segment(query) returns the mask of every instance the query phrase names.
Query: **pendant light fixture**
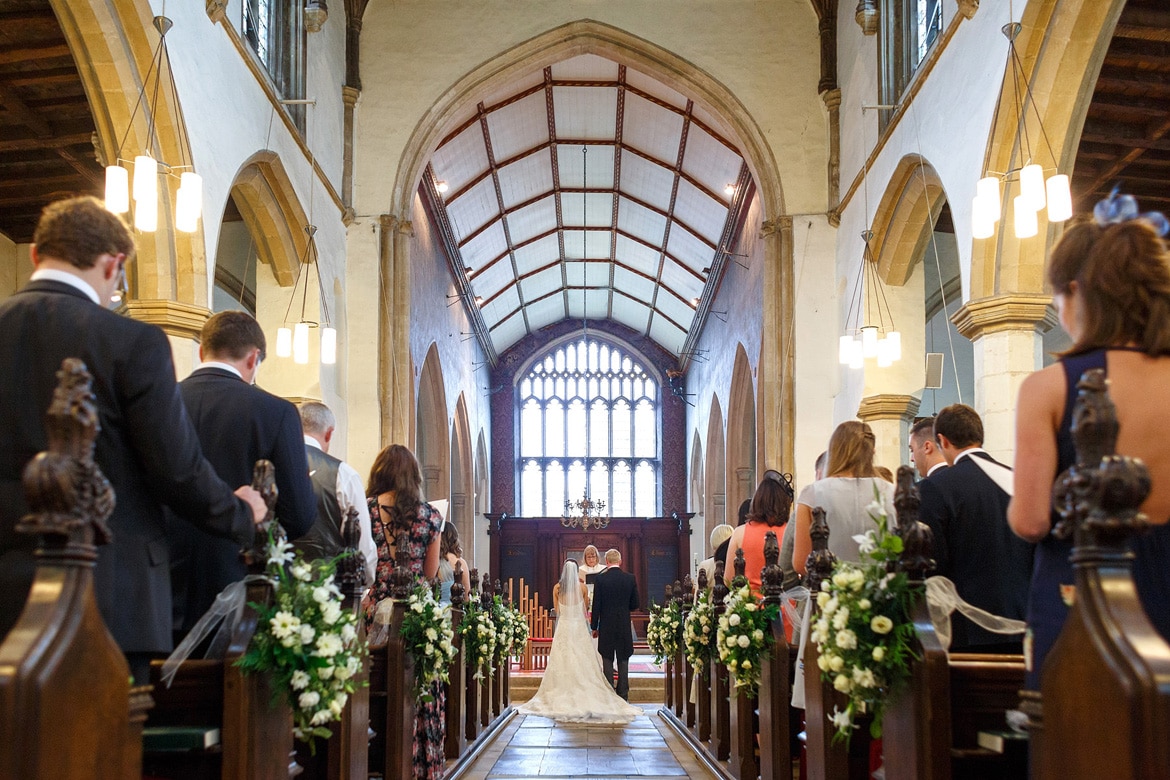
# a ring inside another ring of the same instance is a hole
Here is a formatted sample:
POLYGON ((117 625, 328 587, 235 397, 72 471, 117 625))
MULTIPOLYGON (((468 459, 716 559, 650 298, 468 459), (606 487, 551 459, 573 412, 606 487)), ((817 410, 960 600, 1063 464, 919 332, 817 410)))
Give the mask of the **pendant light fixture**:
POLYGON ((315 240, 316 226, 308 223, 305 228, 309 238, 299 266, 299 270, 282 326, 277 330, 276 355, 283 358, 292 357, 295 363, 303 365, 309 362, 309 345, 310 328, 320 328, 320 363, 332 366, 336 361, 336 331, 331 324, 327 301, 321 283, 318 248, 315 240), (308 318, 307 301, 310 268, 316 277, 321 310, 324 316, 324 323, 308 318), (291 308, 297 297, 298 287, 302 303, 299 320, 290 328, 288 324, 291 308))
MULTIPOLYGON (((972 236, 977 239, 991 238, 1005 208, 1000 186, 1018 182, 1018 193, 1011 198, 1016 238, 1029 238, 1039 233, 1038 212, 1046 210, 1048 222, 1064 222, 1072 216, 1072 202, 1068 175, 1059 173, 1056 160, 1015 44, 1023 25, 1010 21, 1000 29, 1009 42, 1006 71, 1011 80, 1016 129, 1012 160, 1020 159, 1023 163, 1004 172, 987 171, 978 182, 972 205, 972 236), (1047 171, 1034 159, 1032 137, 1028 130, 1027 116, 1029 108, 1034 115, 1040 138, 1042 142, 1055 166, 1047 171)), ((992 125, 993 138, 1000 121, 1000 114, 998 106, 992 125)), ((1009 1, 1009 20, 1015 18, 1009 1)))
POLYGON ((159 172, 178 179, 179 185, 176 195, 175 229, 185 232, 196 232, 202 209, 202 177, 193 171, 189 139, 181 119, 175 122, 180 159, 175 166, 162 161, 157 151, 156 116, 160 108, 160 91, 165 89, 177 111, 179 102, 166 40, 173 23, 167 16, 160 15, 153 18, 153 25, 160 37, 126 129, 116 151, 114 163, 106 167, 105 186, 105 206, 112 212, 121 214, 130 211, 133 200, 133 224, 141 232, 152 232, 157 229, 160 193, 159 188, 159 172), (131 129, 140 109, 144 111, 147 123, 144 148, 133 159, 132 189, 130 171, 124 165, 122 154, 131 129))

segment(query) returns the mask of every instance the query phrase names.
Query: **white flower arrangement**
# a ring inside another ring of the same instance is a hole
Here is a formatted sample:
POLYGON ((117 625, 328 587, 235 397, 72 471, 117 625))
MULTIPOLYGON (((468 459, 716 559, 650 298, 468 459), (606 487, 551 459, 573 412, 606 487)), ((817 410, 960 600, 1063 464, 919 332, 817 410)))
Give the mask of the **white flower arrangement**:
POLYGON ((701 590, 695 603, 684 621, 683 641, 685 654, 688 661, 696 671, 706 677, 710 667, 709 663, 715 655, 713 643, 715 636, 715 624, 714 606, 709 591, 701 590))
POLYGON ((268 547, 267 574, 275 583, 275 598, 270 606, 257 606, 259 621, 247 651, 236 663, 245 673, 270 672, 277 691, 282 691, 293 711, 295 737, 309 742, 311 750, 315 750, 314 738, 328 738, 332 734, 327 724, 339 719, 350 694, 356 690, 355 678, 364 667, 367 648, 357 637, 357 617, 353 612, 342 608, 342 595, 334 581, 337 560, 304 561, 285 539, 273 539, 271 530, 268 547))
POLYGON ((741 689, 751 696, 756 696, 763 663, 769 656, 772 642, 771 622, 779 616, 779 606, 775 604, 762 604, 751 592, 744 580, 737 579, 724 601, 726 611, 718 619, 716 641, 720 660, 726 665, 737 689, 741 689))
MULTIPOLYGON (((469 664, 476 669, 475 678, 481 679, 486 675, 491 676, 495 669, 494 663, 497 646, 503 638, 498 633, 493 609, 484 609, 477 601, 470 601, 464 605, 464 615, 459 629, 463 639, 464 652, 469 664)), ((511 641, 509 636, 506 641, 511 641)))
POLYGON ((430 692, 435 682, 447 682, 449 678, 449 663, 456 655, 450 605, 439 603, 429 585, 419 582, 407 599, 405 614, 399 631, 406 650, 410 655, 414 665, 416 696, 419 701, 430 701, 432 697, 430 692))
POLYGON ((664 605, 651 604, 649 619, 646 636, 648 647, 655 656, 655 662, 660 664, 674 658, 680 647, 680 628, 682 623, 680 605, 672 599, 668 604, 664 605))
POLYGON ((860 544, 862 562, 858 564, 838 562, 828 580, 823 581, 816 597, 820 613, 809 634, 819 649, 817 663, 823 679, 850 699, 845 711, 834 710, 829 716, 836 730, 835 739, 849 740, 859 714, 868 713, 874 716, 869 730, 874 737, 881 736, 884 706, 889 697, 908 681, 913 653, 909 645, 914 631, 907 612, 914 596, 914 588, 904 573, 889 573, 887 563, 896 560, 902 551, 902 539, 888 530, 888 518, 880 504, 875 501, 866 508, 877 527, 853 538, 860 544))
POLYGON ((506 638, 504 656, 514 656, 523 653, 529 636, 529 629, 527 617, 513 606, 503 606, 502 613, 501 634, 506 638))

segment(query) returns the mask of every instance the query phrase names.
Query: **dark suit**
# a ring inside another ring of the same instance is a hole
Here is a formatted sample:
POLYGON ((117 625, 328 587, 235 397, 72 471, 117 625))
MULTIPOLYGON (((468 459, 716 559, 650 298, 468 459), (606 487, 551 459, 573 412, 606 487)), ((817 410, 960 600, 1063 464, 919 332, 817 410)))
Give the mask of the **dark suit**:
MULTIPOLYGON (((316 501, 309 477, 303 435, 298 412, 292 403, 250 385, 231 372, 213 367, 200 367, 180 384, 180 391, 205 452, 218 474, 230 483, 251 483, 254 462, 266 458, 274 464, 278 497, 274 513, 291 540, 300 537, 312 527, 316 513, 316 501)), ((175 562, 172 570, 176 630, 184 634, 209 608, 222 588, 245 577, 247 572, 239 557, 239 546, 191 529, 176 537, 172 551, 175 562)))
POLYGON ((616 656, 618 669, 618 679, 616 689, 619 696, 628 699, 628 675, 629 659, 633 652, 633 644, 630 614, 640 606, 635 576, 613 567, 597 575, 594 587, 591 623, 592 629, 598 631, 598 650, 603 658, 604 671, 607 680, 613 680, 614 660, 616 656))
POLYGON ((205 459, 177 389, 170 345, 162 329, 109 312, 68 284, 44 280, 32 282, 0 305, 0 421, 0 636, 6 634, 22 610, 32 578, 35 539, 14 533, 14 525, 27 510, 20 480, 26 462, 47 446, 42 422, 56 383, 55 373, 65 357, 81 358, 92 375, 101 429, 94 448, 97 463, 115 490, 116 505, 109 520, 113 541, 99 549, 94 581, 96 597, 107 627, 125 653, 164 653, 172 648, 171 599, 167 537, 162 504, 209 532, 233 539, 231 545, 250 544, 253 534, 252 511, 213 470, 205 459))
MULTIPOLYGON (((951 578, 964 601, 1000 617, 1024 620, 1028 602, 1034 546, 1022 540, 1011 531, 1006 519, 1009 496, 971 459, 979 457, 995 462, 986 452, 976 452, 958 459, 953 466, 939 470, 918 484, 921 499, 920 519, 932 528, 934 542, 935 574, 951 578)), ((1021 641, 1019 636, 997 634, 984 630, 956 612, 952 616, 952 651, 1015 650, 1021 641)))

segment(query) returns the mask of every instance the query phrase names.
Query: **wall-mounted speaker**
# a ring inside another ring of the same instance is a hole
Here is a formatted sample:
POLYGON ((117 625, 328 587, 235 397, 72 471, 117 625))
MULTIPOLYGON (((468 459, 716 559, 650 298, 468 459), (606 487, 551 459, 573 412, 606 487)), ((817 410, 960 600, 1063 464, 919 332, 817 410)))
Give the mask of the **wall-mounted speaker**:
POLYGON ((944 353, 932 353, 926 353, 926 368, 925 389, 940 389, 943 385, 943 377, 944 353))

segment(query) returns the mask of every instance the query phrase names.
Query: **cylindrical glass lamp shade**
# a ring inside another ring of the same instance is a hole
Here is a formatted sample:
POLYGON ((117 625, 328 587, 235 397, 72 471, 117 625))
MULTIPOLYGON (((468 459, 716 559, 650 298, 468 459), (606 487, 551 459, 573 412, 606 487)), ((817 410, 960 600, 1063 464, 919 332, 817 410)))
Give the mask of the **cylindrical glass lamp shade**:
POLYGON ((293 339, 293 358, 295 363, 300 364, 307 364, 309 360, 309 325, 304 322, 299 322, 294 326, 293 339))
POLYGON ((329 326, 321 328, 320 357, 322 364, 331 365, 336 364, 336 353, 337 333, 335 329, 329 326))
POLYGON ((1046 184, 1048 215, 1049 220, 1053 222, 1062 222, 1071 218, 1073 211, 1072 207, 1069 177, 1063 174, 1057 174, 1047 179, 1046 184))
POLYGON ((886 338, 882 338, 878 343, 877 364, 879 368, 885 368, 891 366, 893 361, 890 352, 890 344, 886 338))
POLYGON ((870 325, 861 327, 861 341, 863 357, 868 358, 873 358, 877 356, 878 342, 878 330, 876 326, 870 325))
POLYGON ((847 365, 851 362, 854 341, 853 337, 849 335, 842 335, 839 340, 839 363, 843 365, 847 365))
POLYGON ((892 330, 886 334, 884 341, 886 342, 891 361, 896 361, 900 360, 902 356, 902 352, 900 336, 900 332, 896 330, 892 330))
POLYGON ((140 155, 135 157, 134 162, 133 187, 133 197, 136 203, 145 200, 157 200, 158 194, 158 163, 148 155, 140 155))
POLYGON ((983 198, 984 207, 992 222, 998 222, 1002 208, 1000 189, 1000 178, 993 176, 981 178, 977 183, 977 198, 983 198))
POLYGON ((854 340, 851 350, 852 353, 850 358, 849 367, 853 369, 863 369, 865 358, 862 342, 858 340, 854 340))
POLYGON ((134 215, 134 224, 137 229, 142 232, 153 232, 157 229, 158 209, 158 201, 156 197, 135 202, 134 215))
POLYGON ((105 207, 111 212, 120 214, 125 213, 129 210, 129 173, 127 169, 119 165, 106 166, 105 191, 105 207))
POLYGON ((1038 211, 1044 207, 1046 202, 1043 169, 1039 164, 1030 164, 1022 168, 1020 172, 1020 196, 1024 197, 1034 211, 1038 211))
POLYGON ((1015 234, 1017 238, 1028 238, 1037 235, 1038 229, 1038 224, 1036 210, 1022 193, 1013 199, 1015 226, 1015 234))
POLYGON ((984 239, 989 238, 993 235, 995 222, 993 215, 999 213, 992 210, 992 205, 981 192, 972 201, 972 236, 976 239, 984 239))
POLYGON ((190 233, 196 231, 201 211, 202 183, 201 176, 192 172, 183 172, 180 177, 180 186, 177 193, 176 214, 176 230, 190 233))
POLYGON ((275 352, 278 357, 287 358, 291 356, 292 352, 292 346, 293 334, 290 328, 283 326, 278 329, 275 352))

